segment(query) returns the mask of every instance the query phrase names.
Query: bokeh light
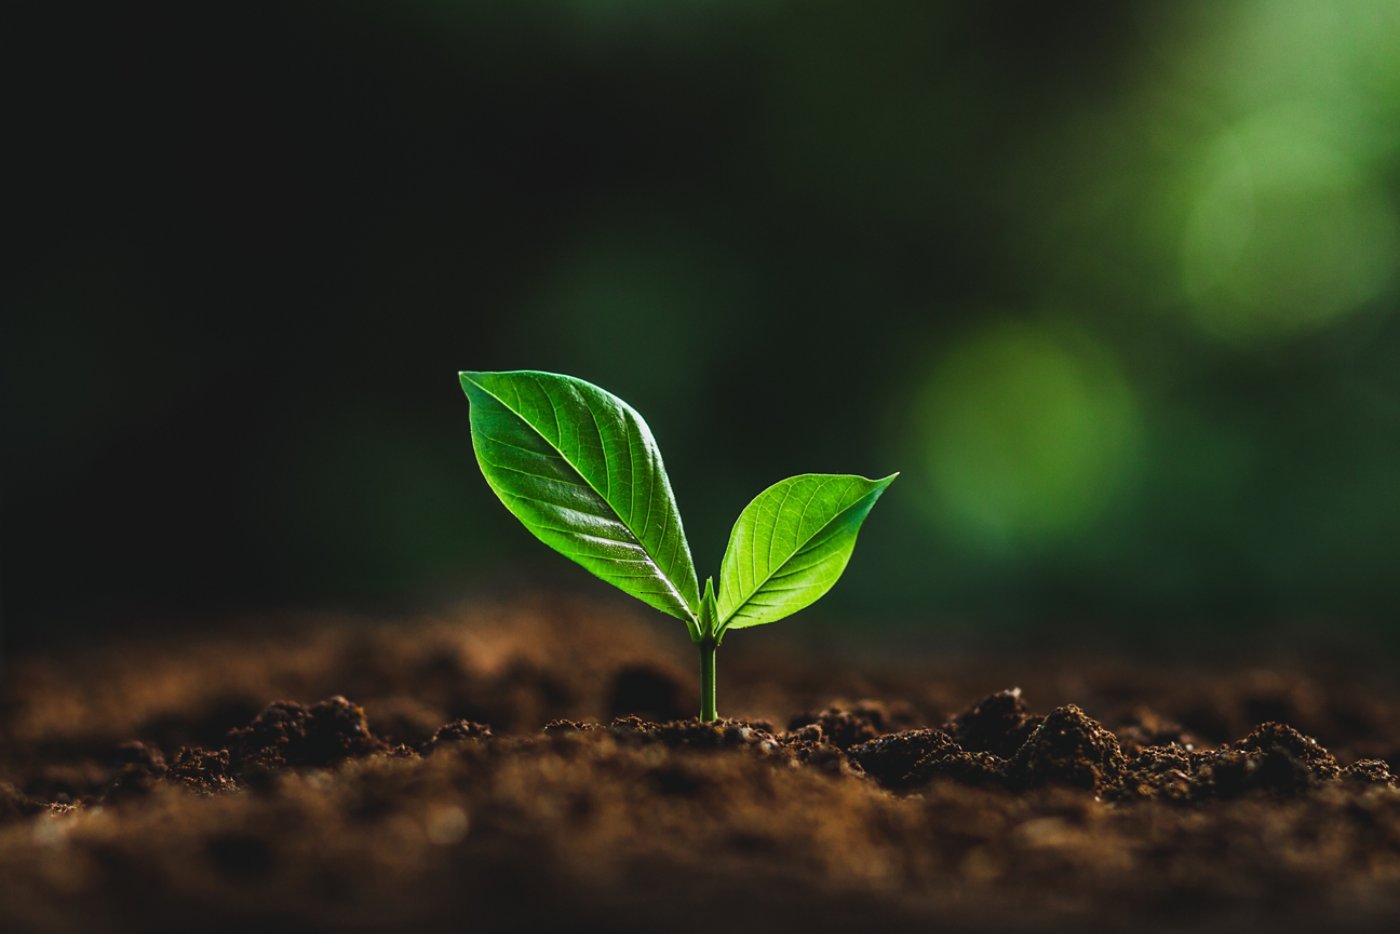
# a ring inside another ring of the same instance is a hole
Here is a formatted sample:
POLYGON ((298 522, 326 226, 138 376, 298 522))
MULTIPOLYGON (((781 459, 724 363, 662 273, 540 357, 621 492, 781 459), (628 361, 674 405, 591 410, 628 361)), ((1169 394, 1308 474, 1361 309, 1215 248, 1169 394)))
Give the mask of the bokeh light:
POLYGON ((941 517, 955 524, 965 538, 998 548, 1034 544, 1082 531, 1091 524, 1131 474, 1142 428, 1131 388, 1109 353, 1082 332, 1045 324, 1005 323, 974 333, 950 349, 934 368, 916 408, 926 479, 941 517))
POLYGON ((1229 339, 1248 339, 1308 331, 1365 307, 1391 284, 1400 250, 1394 218, 1384 194, 1334 142, 1343 131, 1309 108, 1265 112, 1239 124, 1205 149, 1182 247, 1182 273, 1190 315, 1207 334, 1229 339))

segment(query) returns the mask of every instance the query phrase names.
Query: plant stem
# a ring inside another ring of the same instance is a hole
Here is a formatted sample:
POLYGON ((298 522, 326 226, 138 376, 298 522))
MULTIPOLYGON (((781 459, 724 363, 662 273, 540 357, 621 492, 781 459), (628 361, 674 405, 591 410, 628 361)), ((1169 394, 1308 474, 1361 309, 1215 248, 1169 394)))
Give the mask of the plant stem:
POLYGON ((716 706, 716 657, 717 643, 711 639, 705 638, 698 644, 701 663, 701 709, 700 718, 702 722, 710 722, 717 719, 716 706))

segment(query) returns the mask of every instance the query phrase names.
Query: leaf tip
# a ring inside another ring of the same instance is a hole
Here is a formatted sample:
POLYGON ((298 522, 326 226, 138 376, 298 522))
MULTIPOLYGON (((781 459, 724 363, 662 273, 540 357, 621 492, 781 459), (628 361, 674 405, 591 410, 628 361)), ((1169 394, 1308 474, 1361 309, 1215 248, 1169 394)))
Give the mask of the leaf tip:
POLYGON ((464 392, 470 396, 473 388, 482 388, 481 377, 485 375, 481 372, 463 370, 458 373, 459 379, 459 383, 464 392))

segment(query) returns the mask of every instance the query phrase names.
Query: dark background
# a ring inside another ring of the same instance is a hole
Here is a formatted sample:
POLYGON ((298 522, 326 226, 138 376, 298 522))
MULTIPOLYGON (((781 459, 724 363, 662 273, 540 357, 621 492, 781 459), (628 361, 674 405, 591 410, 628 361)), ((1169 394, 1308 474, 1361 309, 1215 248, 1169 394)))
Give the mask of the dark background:
POLYGON ((1213 3, 461 2, 171 4, 65 9, 10 34, 21 53, 9 137, 14 235, 3 320, 3 609, 8 641, 19 645, 298 607, 383 611, 435 606, 482 590, 606 589, 537 545, 494 500, 473 463, 457 369, 539 368, 577 374, 621 395, 646 415, 664 451, 702 575, 717 567, 731 521, 758 490, 793 472, 904 473, 868 522, 846 580, 810 616, 924 624, 941 632, 1078 633, 1125 639, 1284 626, 1363 646, 1392 643, 1400 598, 1400 223, 1400 6, 1386 0, 1213 3))

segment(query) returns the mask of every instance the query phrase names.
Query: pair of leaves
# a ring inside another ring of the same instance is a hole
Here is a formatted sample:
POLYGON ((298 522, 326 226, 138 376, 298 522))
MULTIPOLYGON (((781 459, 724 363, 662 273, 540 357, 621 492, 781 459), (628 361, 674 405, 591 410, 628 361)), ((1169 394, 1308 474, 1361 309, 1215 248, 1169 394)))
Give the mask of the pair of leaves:
POLYGON ((483 474, 502 502, 538 538, 591 572, 655 608, 685 621, 693 639, 720 638, 726 630, 775 622, 813 603, 831 588, 847 566, 861 523, 894 476, 875 481, 852 475, 807 474, 784 480, 764 491, 744 509, 734 527, 723 563, 718 597, 708 586, 702 600, 690 550, 658 447, 646 423, 631 406, 602 389, 572 377, 533 371, 459 374, 470 403, 473 445, 483 474))

